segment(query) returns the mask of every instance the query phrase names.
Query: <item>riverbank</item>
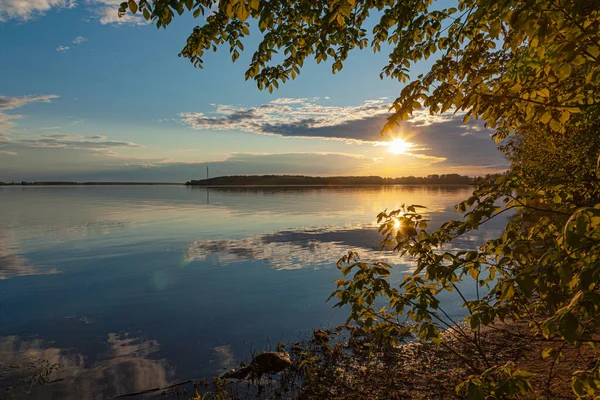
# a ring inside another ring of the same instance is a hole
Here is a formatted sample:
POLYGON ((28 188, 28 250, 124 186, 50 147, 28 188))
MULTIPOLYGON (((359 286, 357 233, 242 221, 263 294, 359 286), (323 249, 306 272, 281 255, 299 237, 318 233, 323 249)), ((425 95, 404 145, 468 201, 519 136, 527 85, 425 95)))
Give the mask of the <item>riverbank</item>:
MULTIPOLYGON (((560 347, 562 343, 531 335, 525 323, 498 323, 478 333, 480 346, 477 350, 463 335, 471 336, 475 333, 466 327, 456 330, 449 330, 443 333, 440 346, 430 343, 412 342, 384 349, 372 347, 372 341, 357 328, 341 327, 334 330, 315 330, 311 339, 295 343, 288 349, 296 369, 283 371, 277 380, 263 380, 250 386, 251 398, 338 399, 356 399, 383 400, 398 399, 425 400, 472 399, 473 394, 457 393, 457 385, 474 375, 478 376, 490 367, 510 365, 512 370, 523 370, 534 374, 530 380, 533 389, 525 398, 564 400, 576 398, 571 389, 571 378, 575 370, 591 368, 597 360, 594 352, 588 345, 560 347), (559 363, 556 357, 542 358, 542 351, 551 347, 555 352, 563 351, 559 363)), ((246 390, 239 391, 240 386, 248 388, 246 381, 236 382, 230 381, 219 388, 232 399, 243 398, 249 394, 246 390)))
MULTIPOLYGON (((312 341, 311 353, 314 361, 308 370, 309 376, 305 376, 300 398, 348 399, 464 399, 469 397, 457 394, 456 386, 473 374, 479 374, 490 367, 513 363, 513 369, 524 370, 535 374, 531 379, 534 391, 529 398, 564 399, 575 399, 571 387, 571 378, 574 371, 592 367, 597 360, 593 351, 587 344, 582 346, 565 346, 562 350, 563 357, 557 365, 554 358, 542 359, 542 351, 548 347, 558 351, 560 343, 549 341, 541 337, 532 337, 524 323, 498 323, 480 332, 480 341, 485 358, 470 344, 460 338, 456 331, 446 331, 442 336, 442 345, 414 342, 370 353, 369 340, 356 334, 343 344, 342 351, 332 351, 332 341, 312 341)), ((467 328, 463 329, 468 336, 474 333, 467 328)))

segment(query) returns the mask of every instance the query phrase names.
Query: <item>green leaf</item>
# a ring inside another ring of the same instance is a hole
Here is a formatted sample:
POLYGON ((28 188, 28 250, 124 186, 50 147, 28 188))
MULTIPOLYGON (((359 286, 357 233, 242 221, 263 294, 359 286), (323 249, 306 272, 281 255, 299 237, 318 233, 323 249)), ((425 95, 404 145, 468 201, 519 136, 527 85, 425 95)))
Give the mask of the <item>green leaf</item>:
POLYGON ((568 312, 560 319, 559 332, 563 338, 570 343, 573 343, 580 338, 580 326, 577 317, 570 312, 568 312))
POLYGON ((132 0, 128 0, 128 4, 129 8, 133 14, 137 14, 136 13, 138 9, 138 6, 136 2, 137 1, 132 0))
POLYGON ((519 287, 526 297, 531 297, 533 291, 535 287, 535 283, 534 280, 531 275, 527 274, 520 274, 516 277, 516 281, 519 287))

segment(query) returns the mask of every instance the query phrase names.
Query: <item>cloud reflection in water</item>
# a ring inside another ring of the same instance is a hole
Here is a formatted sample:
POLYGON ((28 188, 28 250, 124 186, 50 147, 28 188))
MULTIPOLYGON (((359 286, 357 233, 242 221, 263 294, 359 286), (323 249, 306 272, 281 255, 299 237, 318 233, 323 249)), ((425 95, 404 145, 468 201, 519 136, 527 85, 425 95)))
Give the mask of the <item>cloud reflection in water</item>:
POLYGON ((0 280, 4 280, 15 277, 32 275, 53 274, 59 273, 56 269, 40 269, 30 265, 28 260, 24 257, 20 255, 20 252, 14 241, 5 236, 0 235, 0 280))
POLYGON ((15 385, 8 398, 13 399, 35 398, 40 399, 102 399, 157 387, 167 386, 174 375, 174 370, 170 367, 165 359, 154 359, 151 357, 161 349, 156 340, 145 340, 124 334, 109 333, 106 342, 106 349, 97 360, 92 360, 84 354, 72 349, 59 348, 40 338, 28 339, 12 336, 0 338, 0 389, 15 385), (50 380, 56 382, 42 386, 33 386, 28 394, 27 378, 32 372, 27 364, 39 365, 42 359, 52 364, 60 364, 61 370, 52 373, 50 380))
POLYGON ((254 260, 262 261, 278 270, 286 270, 310 267, 317 268, 325 266, 333 266, 340 257, 349 251, 354 251, 365 256, 371 261, 384 261, 394 263, 410 264, 408 257, 402 257, 389 251, 379 251, 379 244, 382 238, 378 232, 376 225, 360 225, 350 228, 333 227, 317 229, 289 230, 237 239, 200 240, 190 243, 184 257, 184 264, 196 261, 205 261, 211 256, 216 257, 220 265, 226 265, 241 261, 254 260))

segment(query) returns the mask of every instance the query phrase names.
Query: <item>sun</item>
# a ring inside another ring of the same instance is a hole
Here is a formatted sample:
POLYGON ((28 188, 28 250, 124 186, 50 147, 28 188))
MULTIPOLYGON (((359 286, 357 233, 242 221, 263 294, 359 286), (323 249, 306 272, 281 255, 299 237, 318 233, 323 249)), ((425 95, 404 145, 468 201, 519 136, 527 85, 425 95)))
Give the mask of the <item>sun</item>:
POLYGON ((413 145, 413 144, 402 139, 397 138, 388 143, 388 151, 395 154, 405 154, 413 145))

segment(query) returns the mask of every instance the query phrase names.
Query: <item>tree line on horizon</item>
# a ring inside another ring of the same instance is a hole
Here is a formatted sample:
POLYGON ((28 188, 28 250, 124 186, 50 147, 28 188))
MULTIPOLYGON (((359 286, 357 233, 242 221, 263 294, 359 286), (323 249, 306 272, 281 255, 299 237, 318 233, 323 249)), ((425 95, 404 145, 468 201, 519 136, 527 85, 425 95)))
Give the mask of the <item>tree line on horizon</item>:
POLYGON ((393 178, 389 178, 377 176, 332 176, 326 177, 295 175, 247 175, 225 176, 199 180, 193 180, 186 182, 186 185, 193 186, 250 185, 384 185, 407 184, 476 184, 482 181, 488 181, 502 174, 487 175, 482 177, 473 177, 456 174, 432 174, 422 177, 410 176, 393 178))

